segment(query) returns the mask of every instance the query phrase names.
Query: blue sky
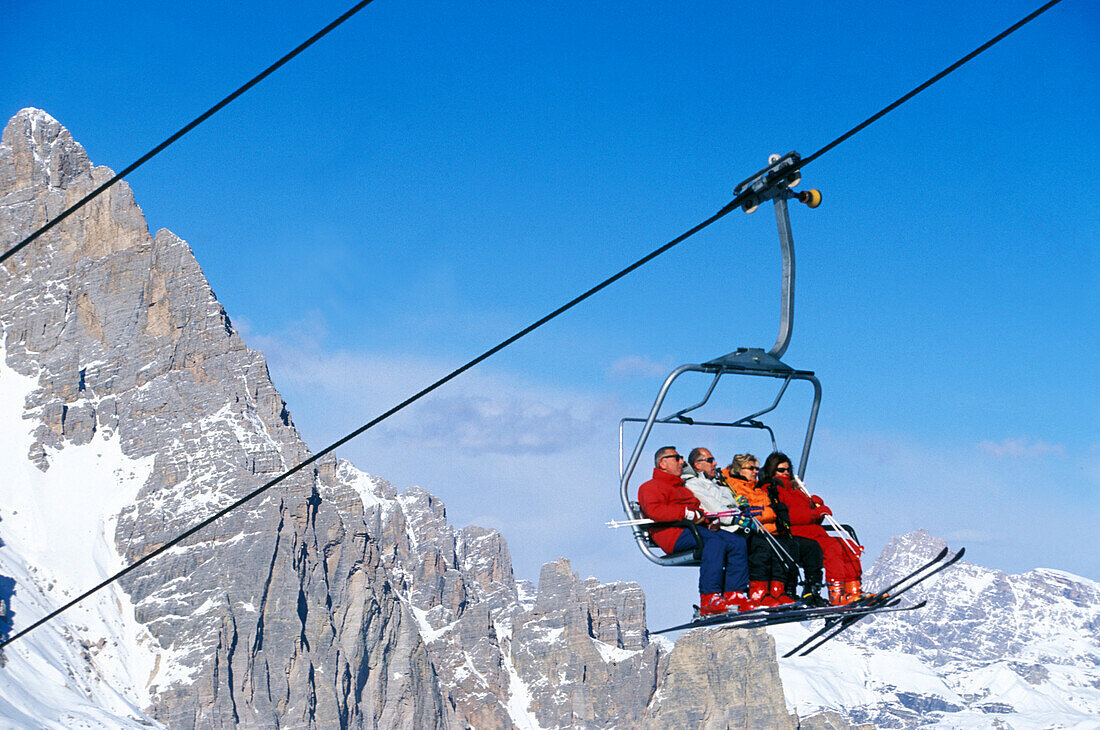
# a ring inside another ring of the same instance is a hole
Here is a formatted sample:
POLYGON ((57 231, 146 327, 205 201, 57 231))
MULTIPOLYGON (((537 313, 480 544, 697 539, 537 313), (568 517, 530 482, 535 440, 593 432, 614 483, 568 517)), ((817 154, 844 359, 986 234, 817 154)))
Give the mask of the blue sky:
MULTIPOLYGON (((153 230, 166 226, 190 243, 218 296, 253 347, 261 348, 306 440, 317 450, 718 210, 773 151, 809 154, 1037 7, 1029 2, 812 4, 648 3, 377 2, 128 178, 153 230)), ((822 207, 791 209, 797 256, 796 318, 787 363, 818 372, 825 397, 806 482, 863 536, 872 557, 892 535, 922 527, 966 547, 975 562, 1011 571, 1054 566, 1100 580, 1100 562, 1086 537, 1100 520, 1100 447, 1098 206, 1088 183, 1097 161, 1100 8, 1080 0, 1066 2, 805 169, 804 186, 823 190, 822 207)), ((651 566, 603 522, 617 517, 617 419, 645 414, 668 370, 747 346, 770 347, 778 322, 779 245, 770 208, 731 215, 342 450, 341 455, 400 487, 420 484, 442 497, 455 523, 498 527, 510 541, 518 575, 535 579, 540 564, 565 555, 583 575, 639 581, 651 599, 651 624, 680 620, 695 576, 651 566)), ((10 8, 0 55, 0 113, 39 106, 67 126, 95 163, 121 169, 346 9, 342 2, 58 3, 10 8)), ((667 435, 682 449, 708 444, 722 461, 745 449, 766 455, 763 442, 700 431, 667 435)), ((783 449, 798 453, 808 394, 796 389, 776 421, 783 449)), ((735 410, 751 410, 769 394, 750 386, 726 395, 735 410)))

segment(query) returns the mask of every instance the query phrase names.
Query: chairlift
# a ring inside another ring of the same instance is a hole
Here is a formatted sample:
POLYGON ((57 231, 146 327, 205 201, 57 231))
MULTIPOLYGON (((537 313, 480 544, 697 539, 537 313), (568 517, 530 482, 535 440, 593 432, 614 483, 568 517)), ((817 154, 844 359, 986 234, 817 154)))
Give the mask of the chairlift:
MULTIPOLYGON (((776 342, 768 352, 758 348, 739 348, 733 352, 702 364, 685 364, 674 369, 665 380, 647 418, 621 418, 619 428, 619 455, 621 500, 628 520, 641 520, 645 517, 638 503, 629 497, 629 483, 655 424, 759 429, 767 432, 774 450, 778 450, 773 430, 760 418, 776 409, 792 381, 807 381, 813 385, 813 398, 797 472, 799 478, 804 477, 821 400, 821 385, 812 371, 794 369, 781 361, 790 341, 793 322, 794 298, 794 251, 787 204, 788 199, 795 199, 815 209, 822 200, 818 190, 798 192, 793 190, 801 181, 801 173, 797 165, 801 158, 796 151, 783 156, 770 155, 769 165, 737 186, 734 194, 743 197, 741 207, 747 213, 752 213, 762 204, 771 200, 775 209, 782 255, 782 281, 780 326, 776 342), (729 374, 773 378, 783 381, 777 395, 768 407, 729 421, 698 420, 689 415, 707 404, 721 379, 729 374), (659 416, 673 382, 686 373, 704 373, 712 378, 702 400, 663 417, 659 416), (642 430, 628 461, 624 464, 624 427, 625 423, 643 423, 642 430)), ((653 563, 664 566, 695 566, 699 564, 699 548, 665 556, 650 536, 650 529, 658 525, 636 525, 632 529, 635 541, 644 556, 653 563)))

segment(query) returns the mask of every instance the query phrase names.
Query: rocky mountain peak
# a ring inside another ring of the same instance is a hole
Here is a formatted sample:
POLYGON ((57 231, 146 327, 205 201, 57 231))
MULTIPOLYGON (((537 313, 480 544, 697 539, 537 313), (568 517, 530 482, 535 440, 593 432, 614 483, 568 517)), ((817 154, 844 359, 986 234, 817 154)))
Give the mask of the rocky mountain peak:
MULTIPOLYGON (((103 515, 102 531, 127 564, 308 455, 260 354, 245 347, 185 242, 165 230, 151 237, 127 186, 119 183, 23 250, 0 270, 0 310, 7 367, 34 380, 20 416, 33 435, 27 457, 44 473, 65 453, 97 447, 101 440, 117 443, 124 458, 153 465, 135 497, 118 512, 103 515)), ((447 714, 430 670, 378 675, 370 669, 398 643, 407 647, 395 661, 407 667, 428 661, 412 618, 388 588, 388 578, 364 530, 362 503, 353 492, 326 501, 318 497, 343 488, 325 483, 335 466, 331 462, 295 477, 127 577, 122 584, 134 604, 134 618, 152 634, 157 658, 154 676, 142 678, 155 697, 152 715, 174 727, 267 726, 280 721, 313 723, 317 717, 340 717, 350 725, 389 715, 420 719, 429 726, 444 724, 447 714)), ((0 152, 0 240, 6 248, 111 177, 111 170, 91 167, 82 148, 49 116, 26 110, 6 126, 0 152)), ((68 590, 82 590, 104 576, 91 575, 68 590)))
MULTIPOLYGON (((94 168, 84 149, 59 122, 42 110, 29 108, 20 111, 6 126, 0 139, 0 181, 3 185, 5 203, 0 209, 2 233, 7 246, 13 245, 56 216, 113 176, 113 172, 105 167, 94 168)), ((61 252, 96 258, 130 248, 148 247, 152 240, 140 210, 135 204, 128 183, 119 182, 85 206, 79 219, 66 221, 58 226, 58 235, 49 236, 37 246, 47 253, 57 246, 61 252)), ((11 259, 18 271, 20 260, 33 265, 47 263, 40 255, 29 253, 11 259)))
POLYGON ((65 189, 81 176, 91 172, 92 167, 84 148, 76 142, 62 125, 45 111, 34 108, 26 108, 19 111, 9 122, 3 131, 2 144, 12 150, 11 163, 16 173, 15 178, 57 189, 65 189))
POLYGON ((883 587, 903 576, 935 557, 948 544, 942 539, 934 536, 925 529, 919 529, 909 533, 891 538, 868 571, 868 585, 874 588, 883 587))

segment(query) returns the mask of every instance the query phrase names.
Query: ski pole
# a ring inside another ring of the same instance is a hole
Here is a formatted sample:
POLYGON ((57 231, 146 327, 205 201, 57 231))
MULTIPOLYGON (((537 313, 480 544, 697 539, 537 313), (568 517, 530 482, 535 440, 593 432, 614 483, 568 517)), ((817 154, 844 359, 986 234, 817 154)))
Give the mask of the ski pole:
POLYGON ((609 528, 614 528, 634 526, 643 525, 654 524, 656 521, 646 518, 639 519, 635 519, 618 521, 613 520, 605 523, 609 528))
MULTIPOLYGON (((657 521, 649 518, 640 518, 638 519, 616 521, 614 520, 604 523, 611 528, 656 524, 657 521)), ((735 516, 740 516, 743 514, 748 514, 737 510, 728 510, 724 511, 711 513, 703 513, 704 517, 711 519, 735 516)))
MULTIPOLYGON (((828 523, 838 534, 842 542, 849 551, 855 557, 859 559, 860 555, 855 546, 857 545, 854 537, 841 525, 835 519, 830 513, 822 516, 828 523)), ((813 497, 808 491, 801 479, 797 475, 793 475, 793 481, 798 487, 809 499, 813 497)))
POLYGON ((769 532, 759 520, 754 517, 753 521, 757 529, 764 534, 773 550, 778 554, 780 558, 786 562, 788 569, 795 565, 795 561, 783 547, 776 537, 769 532))

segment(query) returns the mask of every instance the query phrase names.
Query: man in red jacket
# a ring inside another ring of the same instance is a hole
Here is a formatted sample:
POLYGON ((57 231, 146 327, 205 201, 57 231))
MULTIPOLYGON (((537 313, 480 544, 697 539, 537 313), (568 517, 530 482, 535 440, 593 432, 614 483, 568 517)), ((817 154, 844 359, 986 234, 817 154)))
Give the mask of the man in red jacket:
MULTIPOLYGON (((653 478, 640 486, 638 494, 639 503, 646 516, 658 522, 692 521, 701 526, 702 553, 699 579, 700 613, 704 615, 718 614, 733 610, 741 611, 756 607, 749 602, 747 594, 748 578, 746 540, 742 535, 720 530, 706 518, 697 498, 685 485, 681 476, 685 460, 672 445, 656 450, 653 478)), ((695 548, 696 540, 691 530, 678 527, 667 527, 654 530, 652 534, 655 541, 667 554, 695 548)))

